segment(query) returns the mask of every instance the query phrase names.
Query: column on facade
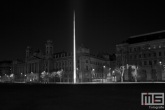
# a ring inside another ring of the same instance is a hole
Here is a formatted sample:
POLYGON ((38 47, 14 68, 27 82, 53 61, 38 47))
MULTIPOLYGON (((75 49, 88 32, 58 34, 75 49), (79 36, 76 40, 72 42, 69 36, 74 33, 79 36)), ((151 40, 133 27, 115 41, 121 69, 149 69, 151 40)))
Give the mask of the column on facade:
POLYGON ((34 63, 32 63, 32 71, 34 74, 34 63))
POLYGON ((34 72, 34 64, 36 63, 33 63, 33 74, 34 72))
POLYGON ((30 62, 28 65, 28 73, 30 73, 30 62))
POLYGON ((39 73, 40 72, 39 69, 39 61, 37 64, 38 69, 37 67, 37 72, 39 73))
POLYGON ((27 75, 29 72, 29 64, 27 62, 27 75))
POLYGON ((38 73, 38 62, 36 62, 36 73, 38 73))
POLYGON ((35 73, 35 63, 33 63, 33 73, 35 73))
POLYGON ((49 59, 47 62, 47 70, 49 73, 49 59))
POLYGON ((38 62, 36 62, 36 73, 38 73, 38 62))
POLYGON ((48 65, 47 69, 48 67, 48 72, 50 72, 49 69, 49 59, 48 61, 48 65))
POLYGON ((27 75, 29 72, 29 63, 27 63, 27 75))
POLYGON ((36 73, 38 73, 38 64, 37 66, 38 63, 36 61, 36 71, 35 69, 36 73))
POLYGON ((34 72, 34 64, 36 63, 33 63, 33 74, 34 72))
POLYGON ((25 63, 25 74, 27 74, 27 63, 25 63))
POLYGON ((32 71, 32 63, 30 63, 31 67, 30 74, 32 71))
POLYGON ((34 74, 34 63, 32 63, 32 71, 34 74))
POLYGON ((34 73, 36 73, 36 63, 34 63, 34 73))
POLYGON ((37 73, 37 61, 35 64, 35 73, 37 73))
POLYGON ((29 64, 30 68, 30 74, 32 70, 32 68, 31 63, 29 64))
POLYGON ((37 63, 34 63, 34 73, 36 73, 36 65, 35 64, 37 63))

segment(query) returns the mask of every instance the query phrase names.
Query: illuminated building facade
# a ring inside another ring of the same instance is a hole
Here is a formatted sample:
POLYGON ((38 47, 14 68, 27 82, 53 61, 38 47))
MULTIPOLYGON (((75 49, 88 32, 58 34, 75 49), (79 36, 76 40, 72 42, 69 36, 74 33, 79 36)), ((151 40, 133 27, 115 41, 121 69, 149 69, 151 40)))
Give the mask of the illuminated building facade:
MULTIPOLYGON (((13 66, 12 72, 19 77, 19 78, 24 77, 25 74, 34 73, 39 73, 39 75, 44 71, 51 73, 51 72, 56 71, 63 70, 63 74, 62 81, 65 82, 73 82, 73 53, 71 52, 60 52, 56 53, 53 51, 54 49, 52 41, 48 40, 46 43, 46 48, 45 52, 42 52, 39 50, 32 52, 32 49, 29 47, 27 47, 26 52, 26 56, 25 61, 14 61, 13 66)), ((77 48, 76 58, 77 64, 77 79, 76 79, 78 82, 82 82, 91 81, 92 75, 91 73, 94 72, 95 74, 95 78, 102 78, 106 73, 106 72, 109 68, 109 64, 110 64, 109 60, 109 56, 108 54, 104 55, 95 55, 91 54, 89 49, 86 48, 81 46, 82 47, 77 48)))
POLYGON ((146 34, 129 37, 128 39, 120 44, 116 45, 116 66, 119 67, 124 65, 124 66, 128 64, 129 65, 135 65, 139 67, 139 72, 145 81, 160 81, 165 80, 164 66, 165 64, 165 31, 158 31, 160 32, 155 32, 146 34))

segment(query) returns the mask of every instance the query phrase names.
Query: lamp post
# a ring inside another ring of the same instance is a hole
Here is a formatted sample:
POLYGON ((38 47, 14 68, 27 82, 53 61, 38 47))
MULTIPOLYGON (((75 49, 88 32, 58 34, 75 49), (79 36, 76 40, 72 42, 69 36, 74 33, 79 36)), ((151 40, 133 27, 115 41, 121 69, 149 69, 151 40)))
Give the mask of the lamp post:
POLYGON ((95 72, 94 74, 95 69, 92 69, 91 73, 92 77, 91 78, 93 83, 93 79, 95 76, 95 72))
POLYGON ((112 81, 115 82, 116 82, 115 70, 113 70, 112 73, 112 79, 113 77, 112 81))
POLYGON ((22 82, 22 74, 23 76, 22 72, 21 75, 20 82, 22 82))
MULTIPOLYGON (((162 72, 163 74, 162 69, 162 65, 163 65, 162 61, 159 61, 160 67, 160 73, 162 77, 162 72)), ((156 80, 158 81, 158 74, 156 72, 156 77, 157 79, 156 80)))
POLYGON ((102 83, 103 81, 104 77, 105 73, 104 75, 105 67, 104 65, 103 67, 103 71, 102 78, 102 83))
POLYGON ((26 73, 24 76, 24 82, 26 82, 26 73))

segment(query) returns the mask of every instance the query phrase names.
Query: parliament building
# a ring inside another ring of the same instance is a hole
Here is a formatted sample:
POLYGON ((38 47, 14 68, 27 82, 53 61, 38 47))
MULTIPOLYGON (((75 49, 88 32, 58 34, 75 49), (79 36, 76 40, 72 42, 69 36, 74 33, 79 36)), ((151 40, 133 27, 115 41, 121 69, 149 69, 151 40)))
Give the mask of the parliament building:
MULTIPOLYGON (((21 75, 25 75, 31 73, 31 72, 39 74, 39 77, 43 71, 51 73, 51 72, 56 71, 63 70, 64 72, 64 74, 62 80, 64 82, 72 82, 73 80, 73 52, 61 52, 55 53, 54 51, 54 47, 52 41, 48 40, 46 43, 45 48, 45 52, 40 51, 42 50, 37 50, 32 52, 32 49, 29 47, 27 47, 26 52, 25 60, 21 61, 17 60, 13 62, 12 72, 17 76, 17 78, 21 77, 21 75)), ((107 72, 109 69, 110 62, 109 59, 109 55, 107 54, 101 55, 97 55, 91 54, 90 49, 89 49, 82 46, 77 48, 76 56, 77 64, 77 80, 81 82, 88 81, 90 81, 92 76, 91 72, 95 71, 95 77, 97 78, 101 78, 103 77, 103 73, 107 72)))

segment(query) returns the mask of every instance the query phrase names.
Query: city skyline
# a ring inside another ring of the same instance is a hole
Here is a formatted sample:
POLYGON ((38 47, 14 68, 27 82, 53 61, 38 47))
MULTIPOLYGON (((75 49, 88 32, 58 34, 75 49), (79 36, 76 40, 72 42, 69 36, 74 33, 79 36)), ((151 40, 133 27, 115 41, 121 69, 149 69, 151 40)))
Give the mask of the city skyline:
POLYGON ((115 52, 115 46, 119 43, 131 36, 157 31, 164 30, 165 24, 163 15, 164 9, 162 3, 149 2, 151 3, 143 2, 120 2, 118 3, 113 1, 109 2, 104 0, 100 2, 93 2, 77 0, 78 1, 70 0, 65 1, 57 2, 34 2, 30 1, 26 2, 4 2, 3 10, 2 15, 3 16, 2 25, 4 31, 1 34, 0 48, 2 52, 0 60, 4 60, 20 58, 25 58, 25 51, 27 46, 30 46, 35 49, 39 49, 46 50, 44 45, 48 39, 52 40, 54 44, 55 50, 57 52, 65 50, 66 51, 72 51, 72 35, 73 37, 72 28, 72 21, 73 9, 75 9, 76 15, 76 27, 77 45, 83 44, 87 47, 96 51, 100 51, 104 50, 112 53, 115 52))

